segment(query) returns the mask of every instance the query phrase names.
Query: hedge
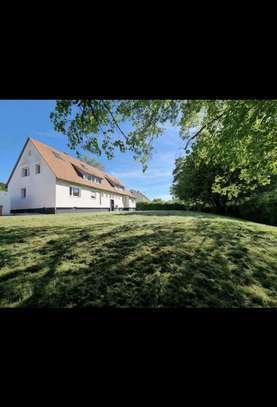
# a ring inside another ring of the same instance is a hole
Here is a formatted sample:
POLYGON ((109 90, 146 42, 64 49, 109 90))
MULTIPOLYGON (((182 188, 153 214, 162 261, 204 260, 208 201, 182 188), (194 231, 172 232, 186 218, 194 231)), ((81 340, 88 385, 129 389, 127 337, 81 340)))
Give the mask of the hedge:
POLYGON ((256 196, 246 201, 238 207, 231 208, 234 215, 245 219, 277 226, 277 191, 271 191, 273 192, 264 193, 258 196, 256 196))
POLYGON ((267 224, 277 226, 277 191, 273 191, 265 193, 253 197, 239 204, 227 206, 221 209, 211 207, 196 205, 186 205, 178 203, 164 202, 143 202, 137 203, 136 208, 138 210, 192 210, 237 217, 244 219, 267 224))
POLYGON ((163 202, 138 202, 136 206, 136 209, 139 210, 186 210, 189 208, 185 205, 177 203, 163 202))

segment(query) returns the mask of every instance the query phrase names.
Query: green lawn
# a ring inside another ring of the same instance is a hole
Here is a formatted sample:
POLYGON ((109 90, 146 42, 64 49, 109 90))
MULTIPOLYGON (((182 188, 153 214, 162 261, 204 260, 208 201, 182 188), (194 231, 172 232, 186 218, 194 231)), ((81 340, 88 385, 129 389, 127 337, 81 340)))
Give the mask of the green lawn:
POLYGON ((174 212, 168 213, 160 211, 155 213, 46 215, 5 217, 0 217, 0 307, 81 307, 86 306, 139 307, 266 307, 277 306, 277 228, 230 218, 190 212, 174 212))

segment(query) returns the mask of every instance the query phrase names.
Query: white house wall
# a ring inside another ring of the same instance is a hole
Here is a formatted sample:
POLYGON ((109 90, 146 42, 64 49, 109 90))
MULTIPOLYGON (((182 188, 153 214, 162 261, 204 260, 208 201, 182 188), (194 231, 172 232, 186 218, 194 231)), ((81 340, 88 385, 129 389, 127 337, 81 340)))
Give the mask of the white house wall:
POLYGON ((71 184, 57 179, 56 188, 56 207, 59 208, 99 208, 106 209, 110 208, 110 200, 114 198, 114 208, 122 209, 125 208, 135 208, 135 200, 132 202, 128 202, 130 201, 129 197, 124 196, 108 192, 98 190, 96 193, 96 198, 91 198, 94 188, 71 184), (70 186, 80 187, 81 191, 81 197, 70 196, 69 191, 70 186))
POLYGON ((8 185, 8 190, 10 197, 12 210, 23 209, 52 208, 55 207, 56 178, 36 149, 34 145, 29 141, 8 185), (27 167, 30 169, 30 175, 22 178, 22 168, 27 167), (35 174, 35 165, 40 164, 40 174, 35 174), (21 188, 26 188, 26 198, 22 198, 21 193, 21 188))

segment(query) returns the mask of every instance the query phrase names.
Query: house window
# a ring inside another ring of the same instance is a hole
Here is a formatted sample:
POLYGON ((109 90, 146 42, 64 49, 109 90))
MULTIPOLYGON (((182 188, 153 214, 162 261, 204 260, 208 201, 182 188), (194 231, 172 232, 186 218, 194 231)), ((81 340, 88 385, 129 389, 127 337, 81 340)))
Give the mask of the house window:
POLYGON ((114 188, 118 191, 124 190, 124 187, 118 186, 120 185, 115 185, 114 188))
POLYGON ((81 196, 81 192, 80 188, 76 187, 71 187, 69 188, 70 196, 80 197, 81 196))
POLYGON ((28 155, 31 156, 31 150, 29 150, 28 155))
POLYGON ((92 181, 92 176, 91 175, 87 175, 87 179, 90 181, 92 181))
POLYGON ((26 188, 22 188, 21 191, 21 198, 26 198, 26 188))
POLYGON ((95 199, 96 197, 96 192, 92 192, 91 194, 91 198, 95 199))
POLYGON ((41 165, 37 164, 35 166, 35 174, 40 174, 40 166, 41 165))
POLYGON ((26 177, 30 175, 30 172, 28 167, 24 167, 26 168, 22 168, 22 177, 26 177))

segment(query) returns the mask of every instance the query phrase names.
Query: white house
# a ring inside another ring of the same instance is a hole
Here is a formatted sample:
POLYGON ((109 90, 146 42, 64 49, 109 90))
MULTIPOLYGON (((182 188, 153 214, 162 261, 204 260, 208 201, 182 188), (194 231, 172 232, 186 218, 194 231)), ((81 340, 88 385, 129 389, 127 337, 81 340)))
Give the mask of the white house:
POLYGON ((136 200, 133 194, 116 178, 96 168, 84 163, 34 139, 28 138, 7 182, 11 208, 11 213, 38 212, 39 213, 55 213, 71 211, 77 211, 81 212, 92 211, 135 210, 136 206, 136 200))
POLYGON ((8 192, 2 191, 0 191, 0 216, 5 215, 9 215, 10 213, 10 200, 8 192))

